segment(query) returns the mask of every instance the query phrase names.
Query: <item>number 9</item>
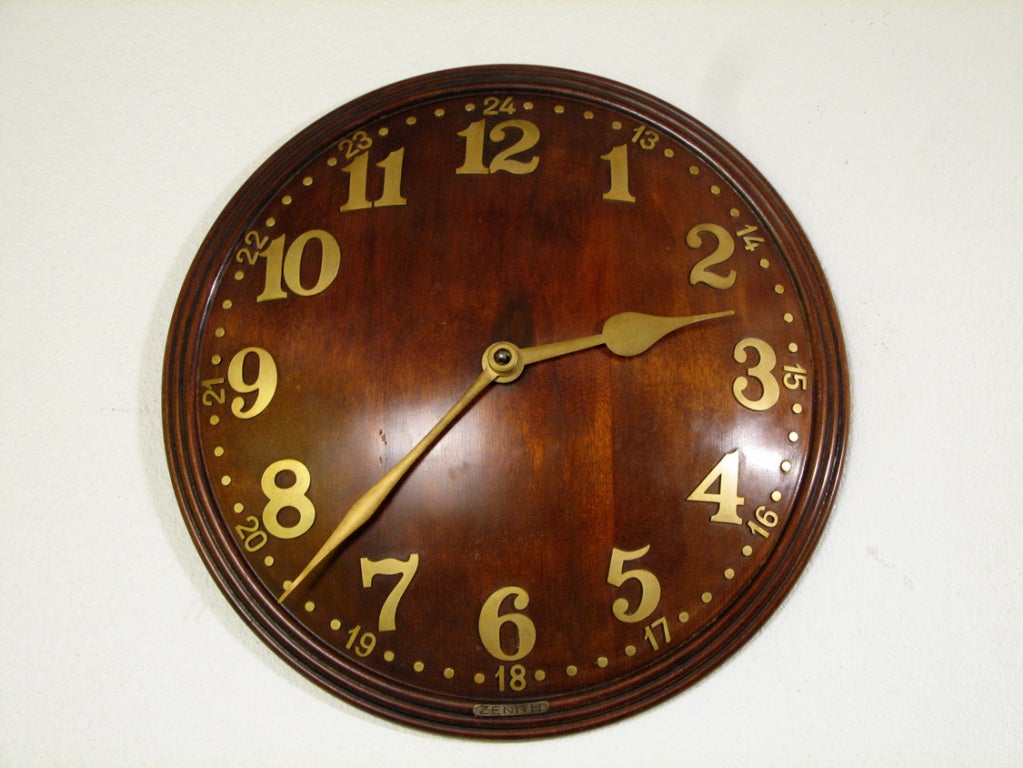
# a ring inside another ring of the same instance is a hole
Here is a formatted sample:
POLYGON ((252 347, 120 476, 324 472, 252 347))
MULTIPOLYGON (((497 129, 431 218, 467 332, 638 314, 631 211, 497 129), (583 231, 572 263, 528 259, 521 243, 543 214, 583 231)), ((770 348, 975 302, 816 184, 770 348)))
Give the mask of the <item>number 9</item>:
POLYGON ((263 412, 271 401, 275 393, 278 379, 278 372, 273 358, 267 350, 257 347, 248 347, 235 354, 230 363, 228 370, 228 382, 235 391, 241 394, 256 392, 256 397, 251 406, 246 409, 244 398, 240 396, 233 398, 230 409, 235 416, 242 419, 252 418, 263 412), (257 361, 255 381, 250 382, 245 379, 246 359, 251 355, 255 355, 257 361))

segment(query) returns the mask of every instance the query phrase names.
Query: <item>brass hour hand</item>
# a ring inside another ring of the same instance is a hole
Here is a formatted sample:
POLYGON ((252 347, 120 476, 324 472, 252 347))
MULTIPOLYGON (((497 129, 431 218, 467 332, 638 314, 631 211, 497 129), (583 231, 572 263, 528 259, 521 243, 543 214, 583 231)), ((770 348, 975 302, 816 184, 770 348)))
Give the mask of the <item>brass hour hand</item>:
POLYGON ((610 317, 605 321, 600 334, 525 348, 519 348, 507 342, 499 342, 490 346, 484 356, 484 368, 491 367, 497 375, 495 380, 500 383, 508 383, 518 378, 527 365, 598 346, 603 345, 616 355, 627 357, 641 354, 672 332, 686 326, 709 320, 734 315, 734 310, 690 316, 661 316, 630 312, 619 313, 610 317))
POLYGON ((295 579, 291 581, 278 599, 280 604, 335 550, 374 515, 403 477, 466 408, 493 382, 509 383, 518 378, 526 365, 602 345, 617 355, 626 357, 641 354, 670 333, 685 326, 708 320, 733 315, 733 310, 715 313, 683 317, 656 316, 631 312, 616 314, 606 320, 600 334, 559 342, 523 348, 507 342, 498 342, 487 348, 482 361, 483 372, 441 419, 410 451, 352 505, 324 543, 295 579))

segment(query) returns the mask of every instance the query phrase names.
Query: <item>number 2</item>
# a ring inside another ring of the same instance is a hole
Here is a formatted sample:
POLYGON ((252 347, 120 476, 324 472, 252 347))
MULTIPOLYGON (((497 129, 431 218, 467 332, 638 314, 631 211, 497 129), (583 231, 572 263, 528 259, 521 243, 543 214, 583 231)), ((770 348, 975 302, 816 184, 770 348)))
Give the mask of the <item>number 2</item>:
POLYGON ((690 285, 696 285, 702 283, 719 290, 723 290, 734 286, 737 272, 733 269, 724 274, 715 273, 711 268, 728 260, 734 253, 734 240, 728 231, 716 224, 704 223, 695 226, 688 231, 686 238, 687 245, 691 248, 700 248, 703 243, 702 234, 710 234, 716 239, 717 244, 713 252, 699 261, 690 272, 690 285))

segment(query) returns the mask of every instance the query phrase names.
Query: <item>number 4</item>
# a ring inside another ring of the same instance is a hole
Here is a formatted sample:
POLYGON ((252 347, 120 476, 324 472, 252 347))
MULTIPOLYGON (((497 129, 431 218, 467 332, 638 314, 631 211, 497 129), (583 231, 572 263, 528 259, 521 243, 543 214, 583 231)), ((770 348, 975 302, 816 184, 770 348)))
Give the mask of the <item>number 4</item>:
POLYGON ((738 495, 738 481, 739 459, 738 449, 725 455, 687 498, 691 501, 713 503, 717 505, 717 511, 709 519, 713 522, 735 524, 742 524, 743 520, 737 513, 737 508, 744 504, 744 498, 738 495), (714 483, 719 483, 717 493, 711 490, 714 483))

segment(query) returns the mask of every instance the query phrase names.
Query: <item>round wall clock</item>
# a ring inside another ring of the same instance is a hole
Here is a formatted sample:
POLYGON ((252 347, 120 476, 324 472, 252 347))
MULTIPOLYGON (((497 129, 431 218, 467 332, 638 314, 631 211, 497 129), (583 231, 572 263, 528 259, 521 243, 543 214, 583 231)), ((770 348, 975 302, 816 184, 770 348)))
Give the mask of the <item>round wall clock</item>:
POLYGON ((822 271, 798 224, 768 182, 730 146, 686 113, 629 87, 585 74, 539 67, 488 65, 421 76, 368 94, 316 121, 281 148, 244 184, 210 230, 187 276, 171 323, 164 372, 164 427, 171 474, 187 526, 211 575, 248 625, 281 657, 314 682, 351 703, 401 723, 452 734, 526 738, 568 732, 627 716, 675 694, 719 665, 760 627, 793 584, 818 540, 836 489, 846 438, 848 387, 839 323, 822 271))

